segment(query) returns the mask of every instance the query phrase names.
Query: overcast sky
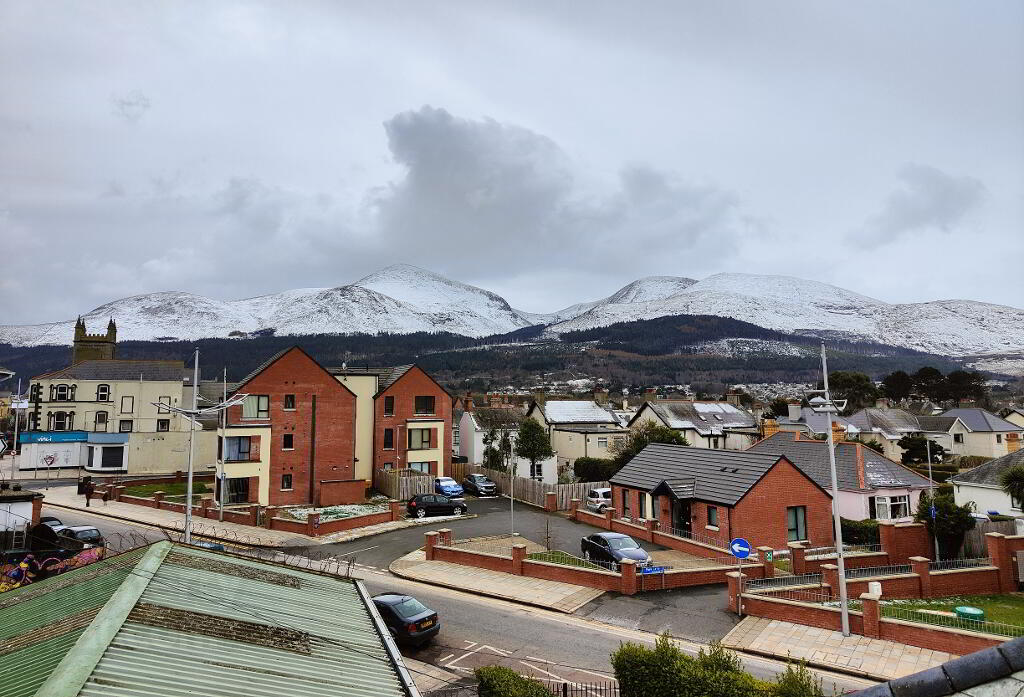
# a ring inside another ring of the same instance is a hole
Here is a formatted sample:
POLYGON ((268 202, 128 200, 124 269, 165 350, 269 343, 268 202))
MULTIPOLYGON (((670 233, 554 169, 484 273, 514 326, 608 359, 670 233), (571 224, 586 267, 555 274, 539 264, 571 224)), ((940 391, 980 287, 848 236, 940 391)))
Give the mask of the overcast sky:
POLYGON ((639 276, 662 274, 701 278, 720 272, 789 274, 828 282, 887 301, 967 298, 1024 307, 1024 3, 1014 1, 786 2, 323 2, 47 2, 6 0, 0 14, 0 324, 64 320, 117 297, 159 290, 186 290, 227 300, 299 287, 343 285, 393 262, 411 263, 495 291, 521 310, 546 311, 606 295, 639 276))

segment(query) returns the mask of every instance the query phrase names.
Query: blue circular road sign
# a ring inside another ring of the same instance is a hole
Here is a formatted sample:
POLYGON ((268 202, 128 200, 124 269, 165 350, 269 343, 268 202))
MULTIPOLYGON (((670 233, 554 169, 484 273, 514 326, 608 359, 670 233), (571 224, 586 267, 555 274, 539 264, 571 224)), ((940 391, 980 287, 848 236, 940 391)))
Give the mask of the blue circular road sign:
POLYGON ((735 538, 730 543, 729 547, 733 555, 739 559, 745 559, 751 554, 751 545, 745 538, 735 538))

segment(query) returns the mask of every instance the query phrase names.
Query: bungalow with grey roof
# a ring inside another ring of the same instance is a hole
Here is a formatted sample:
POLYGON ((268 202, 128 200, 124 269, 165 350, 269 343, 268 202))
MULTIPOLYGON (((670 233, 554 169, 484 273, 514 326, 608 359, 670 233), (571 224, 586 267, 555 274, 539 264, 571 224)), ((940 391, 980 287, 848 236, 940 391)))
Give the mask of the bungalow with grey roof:
POLYGON ((1013 467, 1024 466, 1024 450, 1018 450, 953 476, 950 480, 954 488, 954 499, 959 506, 973 501, 978 512, 984 514, 995 512, 1000 514, 1019 516, 1024 514, 1021 501, 1012 498, 1002 487, 1002 477, 1005 472, 1013 467))
POLYGON ((691 446, 704 448, 742 450, 754 443, 759 435, 757 421, 751 413, 735 405, 725 402, 663 401, 647 402, 636 413, 629 422, 629 427, 636 427, 647 422, 652 422, 678 431, 691 446))

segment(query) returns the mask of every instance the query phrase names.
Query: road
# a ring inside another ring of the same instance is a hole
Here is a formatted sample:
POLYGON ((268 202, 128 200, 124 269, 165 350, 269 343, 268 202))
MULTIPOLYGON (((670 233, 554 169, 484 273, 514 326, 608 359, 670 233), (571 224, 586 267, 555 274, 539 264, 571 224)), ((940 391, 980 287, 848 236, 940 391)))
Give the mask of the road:
MULTIPOLYGON (((600 682, 611 678, 610 654, 624 641, 652 642, 662 627, 678 637, 707 634, 694 628, 708 624, 708 611, 725 615, 719 588, 685 589, 688 593, 647 594, 630 598, 609 595, 583 608, 577 615, 567 615, 424 584, 390 575, 384 568, 364 563, 375 560, 381 563, 421 545, 426 526, 338 545, 349 550, 374 547, 357 555, 360 561, 355 574, 362 579, 372 594, 390 591, 409 593, 439 613, 443 627, 434 642, 420 650, 404 649, 407 655, 468 677, 474 667, 498 663, 542 679, 582 682, 600 682), (394 546, 386 540, 393 535, 398 536, 394 546)), ((105 535, 140 533, 153 540, 165 539, 160 531, 83 512, 75 512, 44 506, 44 514, 57 516, 67 523, 96 525, 105 535)), ((745 668, 759 678, 769 679, 785 667, 783 662, 740 654, 745 668)), ((861 689, 874 683, 824 671, 815 671, 829 688, 839 692, 861 689)), ((687 653, 694 654, 707 642, 679 638, 678 643, 687 653)), ((576 524, 564 520, 558 525, 561 535, 579 534, 576 524)), ((466 529, 466 534, 486 534, 466 521, 458 521, 450 527, 466 529)), ((537 526, 536 516, 523 515, 522 524, 537 526)), ((499 523, 478 517, 488 528, 499 523)), ((723 620, 723 626, 732 626, 732 617, 723 620)))

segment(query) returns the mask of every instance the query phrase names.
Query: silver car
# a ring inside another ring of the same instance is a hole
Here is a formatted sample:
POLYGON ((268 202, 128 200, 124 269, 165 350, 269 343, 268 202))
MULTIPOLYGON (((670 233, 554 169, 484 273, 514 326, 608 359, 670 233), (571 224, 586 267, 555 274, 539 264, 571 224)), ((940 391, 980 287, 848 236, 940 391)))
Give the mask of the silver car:
POLYGON ((589 490, 586 497, 586 508, 595 512, 602 513, 608 508, 612 507, 612 494, 610 488, 597 488, 589 490))

